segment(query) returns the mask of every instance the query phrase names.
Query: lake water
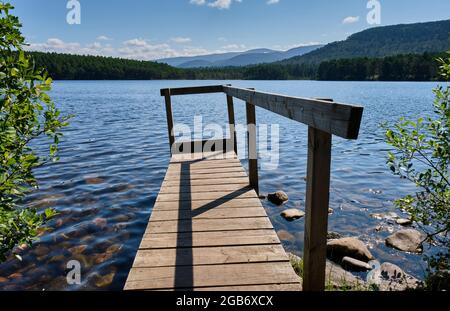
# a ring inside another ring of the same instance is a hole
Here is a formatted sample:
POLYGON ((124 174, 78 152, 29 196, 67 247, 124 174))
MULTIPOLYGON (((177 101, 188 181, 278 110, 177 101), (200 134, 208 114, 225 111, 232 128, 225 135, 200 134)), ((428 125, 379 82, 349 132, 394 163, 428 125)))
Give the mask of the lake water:
MULTIPOLYGON (((164 104, 159 94, 159 88, 229 83, 223 81, 56 81, 52 93, 53 99, 64 113, 74 114, 70 127, 64 130, 65 137, 61 145, 60 161, 36 170, 41 187, 30 195, 25 203, 40 208, 51 206, 61 214, 48 224, 51 229, 31 248, 22 252, 23 262, 12 259, 0 265, 0 290, 122 289, 153 206, 169 160, 169 152, 164 104), (82 263, 82 285, 66 285, 67 262, 73 258, 82 263)), ((233 85, 296 96, 330 98, 340 102, 363 105, 365 109, 358 141, 333 140, 333 150, 330 206, 335 211, 329 218, 329 230, 357 237, 367 243, 374 256, 381 262, 388 261, 396 264, 417 277, 423 277, 426 264, 420 255, 404 253, 385 246, 384 238, 401 227, 388 221, 373 218, 369 214, 393 212, 405 217, 393 208, 392 201, 400 196, 414 191, 414 187, 407 182, 391 175, 385 164, 387 149, 380 124, 384 121, 392 122, 403 116, 425 115, 432 111, 434 83, 330 82, 300 81, 232 81, 233 85)), ((262 194, 282 189, 291 197, 289 201, 282 209, 263 200, 264 206, 286 249, 301 255, 303 244, 303 219, 293 222, 287 222, 279 216, 283 208, 296 207, 304 208, 307 141, 307 128, 302 125, 261 109, 257 109, 257 123, 280 124, 280 162, 277 170, 260 170, 260 189, 262 194)), ((192 124, 194 115, 203 115, 203 123, 216 122, 223 124, 227 117, 225 96, 221 94, 180 97, 173 99, 175 122, 192 124)), ((245 123, 245 104, 236 100, 235 110, 238 123, 245 123)))

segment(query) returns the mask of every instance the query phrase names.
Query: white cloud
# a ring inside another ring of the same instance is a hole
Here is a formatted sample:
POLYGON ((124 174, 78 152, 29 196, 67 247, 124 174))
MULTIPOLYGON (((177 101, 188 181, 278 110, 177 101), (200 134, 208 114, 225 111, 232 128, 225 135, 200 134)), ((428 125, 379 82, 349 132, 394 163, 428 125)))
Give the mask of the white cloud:
POLYGON ((232 1, 233 0, 216 0, 216 1, 209 3, 208 2, 208 6, 215 8, 222 9, 229 9, 231 5, 232 1))
POLYGON ((108 41, 113 40, 107 36, 103 35, 101 35, 96 38, 96 39, 100 41, 108 41))
POLYGON ((124 41, 116 46, 109 44, 102 43, 98 41, 92 43, 84 44, 76 42, 66 42, 58 38, 50 38, 42 43, 31 43, 26 49, 32 51, 64 53, 82 55, 86 55, 107 56, 124 58, 142 60, 153 60, 163 58, 183 56, 195 56, 213 53, 214 52, 201 47, 185 46, 176 49, 168 43, 154 43, 144 39, 139 38, 135 38, 124 41))
MULTIPOLYGON (((220 9, 220 10, 225 9, 229 9, 231 6, 233 2, 241 3, 243 1, 241 0, 212 0, 208 1, 204 0, 190 0, 190 3, 195 5, 202 6, 206 5, 209 7, 220 9)), ((276 0, 274 1, 278 1, 280 0, 276 0)))
POLYGON ((171 38, 170 41, 171 41, 178 44, 184 44, 189 43, 193 40, 191 38, 185 37, 173 37, 175 38, 171 38))
POLYGON ((349 16, 345 18, 344 18, 342 22, 344 24, 352 24, 358 22, 360 18, 359 16, 349 16))
POLYGON ((281 1, 279 0, 269 0, 266 2, 268 5, 277 4, 281 1))
POLYGON ((203 5, 207 2, 204 0, 190 0, 191 5, 192 4, 199 5, 203 5))

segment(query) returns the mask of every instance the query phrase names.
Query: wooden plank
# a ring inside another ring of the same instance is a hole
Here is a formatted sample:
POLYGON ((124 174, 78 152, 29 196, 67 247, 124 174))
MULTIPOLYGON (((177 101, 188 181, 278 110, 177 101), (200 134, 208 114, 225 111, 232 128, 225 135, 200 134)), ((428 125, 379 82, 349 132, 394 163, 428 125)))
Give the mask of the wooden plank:
POLYGON ((273 227, 271 223, 267 217, 259 217, 257 218, 222 219, 197 219, 187 220, 154 221, 150 223, 145 232, 146 233, 163 233, 198 232, 221 231, 247 230, 260 229, 272 229, 273 227))
POLYGON ((214 151, 216 152, 195 153, 191 153, 187 154, 183 153, 179 154, 174 154, 171 159, 171 163, 181 162, 192 161, 198 161, 206 159, 208 160, 225 159, 232 159, 236 158, 236 154, 232 151, 227 152, 221 151, 214 151))
POLYGON ((193 289, 196 291, 232 291, 255 292, 278 291, 301 291, 302 289, 301 285, 298 281, 297 283, 287 284, 286 283, 282 284, 277 284, 255 285, 233 286, 204 287, 200 287, 193 289))
POLYGON ((164 96, 165 93, 169 91, 170 92, 172 96, 187 95, 199 94, 214 93, 218 93, 223 92, 223 85, 208 85, 210 86, 190 87, 173 88, 167 89, 161 89, 161 96, 164 96))
POLYGON ((230 135, 230 139, 232 140, 234 151, 237 155, 238 154, 237 141, 236 126, 234 108, 233 97, 227 95, 227 107, 229 122, 230 135))
POLYGON ((206 265, 192 266, 170 267, 146 268, 132 268, 129 274, 127 282, 125 286, 126 290, 158 289, 189 288, 223 286, 253 285, 276 284, 281 284, 285 283, 290 284, 298 282, 298 277, 288 262, 270 262, 268 263, 254 263, 219 265, 206 265))
POLYGON ((184 185, 176 187, 172 186, 162 186, 161 189, 160 194, 165 194, 188 193, 211 192, 216 192, 235 191, 244 189, 249 187, 248 180, 247 183, 239 184, 228 184, 216 185, 212 183, 210 185, 206 185, 194 186, 184 185))
POLYGON ((171 100, 171 96, 170 91, 165 91, 164 94, 165 98, 166 118, 167 118, 168 132, 170 151, 172 155, 172 147, 175 142, 175 139, 173 131, 173 126, 174 128, 173 121, 172 107, 171 100))
POLYGON ((168 178, 163 181, 162 187, 177 187, 190 185, 191 186, 196 186, 209 185, 213 184, 216 185, 220 185, 227 184, 225 185, 238 184, 249 184, 248 178, 244 177, 228 178, 216 178, 212 177, 209 179, 192 179, 194 180, 186 179, 179 179, 175 180, 168 178))
POLYGON ((258 168, 257 142, 256 121, 256 115, 255 106, 248 102, 246 104, 247 128, 247 142, 248 150, 249 172, 249 178, 250 186, 255 190, 258 195, 259 193, 258 168))
POLYGON ((182 175, 180 176, 187 175, 191 175, 193 176, 201 174, 211 174, 220 173, 241 172, 245 172, 245 171, 242 166, 224 167, 215 168, 211 167, 207 168, 199 168, 195 170, 191 170, 184 168, 179 168, 170 166, 168 170, 167 171, 166 176, 177 175, 175 176, 182 175))
POLYGON ((226 199, 214 199, 206 200, 186 201, 182 201, 156 202, 153 210, 179 210, 186 209, 191 210, 201 209, 214 203, 214 208, 241 208, 257 206, 261 206, 261 203, 259 199, 255 197, 251 197, 249 198, 236 198, 232 200, 226 199))
POLYGON ((331 134, 310 127, 308 133, 308 152, 307 175, 306 208, 305 227, 304 246, 303 289, 306 291, 323 291, 325 287, 326 247, 327 237, 327 231, 329 200, 330 173, 331 157, 331 148, 332 138, 331 134))
POLYGON ((248 246, 207 247, 193 248, 180 248, 164 249, 142 250, 138 250, 133 266, 134 268, 155 267, 167 267, 172 266, 195 265, 228 264, 258 262, 289 262, 289 259, 281 245, 252 245, 248 246))
POLYGON ((198 170, 199 169, 216 168, 237 167, 241 167, 241 163, 238 160, 234 159, 226 159, 224 160, 215 160, 195 162, 191 163, 187 162, 183 162, 175 163, 170 164, 170 167, 174 169, 186 170, 188 169, 192 171, 198 170))
POLYGON ((232 96, 290 119, 303 123, 307 125, 338 136, 349 139, 357 139, 363 111, 363 107, 319 100, 287 96, 276 94, 258 92, 252 90, 228 86, 224 86, 223 89, 228 96, 232 96))
POLYGON ((195 211, 189 210, 159 210, 157 209, 152 212, 150 221, 178 220, 182 219, 187 220, 195 218, 196 219, 223 219, 228 218, 263 217, 268 217, 264 210, 259 207, 245 207, 237 209, 238 208, 215 208, 207 210, 199 214, 195 211))
POLYGON ((255 194, 254 190, 247 187, 232 192, 228 191, 220 192, 207 192, 185 193, 160 193, 157 198, 156 202, 190 201, 203 200, 230 200, 238 198, 254 198, 255 194))
POLYGON ((262 244, 279 244, 280 242, 278 237, 272 229, 255 229, 257 230, 234 231, 215 231, 206 233, 202 232, 174 233, 145 234, 140 245, 139 249, 147 249, 194 247, 219 246, 259 245, 262 244))
POLYGON ((165 180, 174 180, 172 181, 179 180, 193 180, 206 179, 210 180, 214 179, 231 178, 235 178, 246 177, 248 181, 248 177, 244 170, 240 172, 236 172, 216 173, 194 174, 190 174, 176 175, 167 176, 165 180))
POLYGON ((185 154, 203 152, 212 152, 228 150, 229 147, 229 151, 234 151, 230 146, 232 147, 232 144, 229 139, 209 139, 211 140, 195 141, 185 141, 175 142, 172 149, 172 154, 185 154))

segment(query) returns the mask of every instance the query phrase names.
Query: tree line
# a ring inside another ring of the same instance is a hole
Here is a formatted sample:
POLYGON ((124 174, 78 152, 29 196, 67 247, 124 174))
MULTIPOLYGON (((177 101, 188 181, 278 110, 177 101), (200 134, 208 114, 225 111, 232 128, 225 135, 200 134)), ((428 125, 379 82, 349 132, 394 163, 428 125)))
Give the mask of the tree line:
POLYGON ((99 56, 88 56, 52 53, 30 52, 36 66, 46 68, 52 77, 57 80, 159 80, 170 79, 215 80, 299 80, 304 79, 321 80, 399 81, 430 81, 439 79, 438 74, 439 69, 435 59, 444 55, 425 53, 420 55, 416 54, 399 55, 381 58, 362 58, 342 59, 327 61, 317 64, 304 63, 300 64, 285 64, 277 63, 254 65, 242 67, 222 67, 183 69, 159 63, 99 56))

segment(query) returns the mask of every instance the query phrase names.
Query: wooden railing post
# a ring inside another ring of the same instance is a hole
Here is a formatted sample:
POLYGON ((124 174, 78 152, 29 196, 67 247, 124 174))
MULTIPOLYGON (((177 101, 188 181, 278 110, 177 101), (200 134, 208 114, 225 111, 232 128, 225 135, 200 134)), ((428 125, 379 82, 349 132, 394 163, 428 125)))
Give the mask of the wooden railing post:
POLYGON ((165 100, 166 112, 168 128, 168 135, 169 137, 170 151, 172 155, 172 148, 175 142, 175 136, 174 138, 173 127, 174 127, 173 122, 172 106, 171 101, 171 96, 170 89, 165 89, 164 92, 165 100))
POLYGON ((238 154, 237 145, 236 127, 235 118, 234 108, 233 97, 226 95, 227 99, 228 115, 229 119, 230 137, 231 141, 232 139, 234 150, 236 155, 238 154))
POLYGON ((304 247, 303 291, 323 291, 325 287, 326 252, 327 234, 330 178, 331 154, 332 134, 310 127, 308 128, 308 152, 307 175, 306 207, 304 247))
POLYGON ((255 106, 248 102, 246 102, 247 129, 247 140, 248 150, 249 172, 249 177, 250 185, 256 192, 259 196, 258 168, 257 142, 256 123, 256 113, 255 106))

